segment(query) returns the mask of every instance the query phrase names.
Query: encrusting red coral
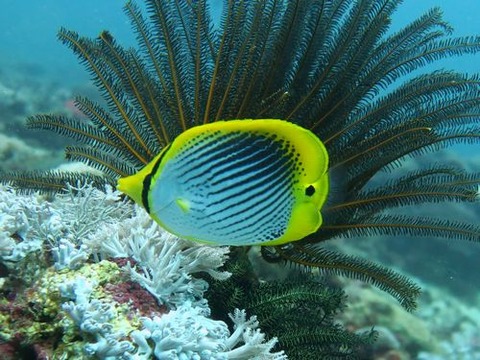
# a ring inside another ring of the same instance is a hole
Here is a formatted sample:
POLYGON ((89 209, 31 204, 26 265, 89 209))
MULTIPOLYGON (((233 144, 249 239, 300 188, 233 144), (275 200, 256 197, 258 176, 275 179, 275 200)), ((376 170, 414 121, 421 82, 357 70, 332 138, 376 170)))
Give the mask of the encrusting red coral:
POLYGON ((105 285, 105 291, 111 295, 113 300, 121 304, 130 304, 134 310, 136 310, 143 316, 153 317, 154 316, 160 316, 168 311, 165 306, 159 306, 154 296, 151 294, 137 283, 131 281, 127 281, 116 284, 109 284, 105 285))

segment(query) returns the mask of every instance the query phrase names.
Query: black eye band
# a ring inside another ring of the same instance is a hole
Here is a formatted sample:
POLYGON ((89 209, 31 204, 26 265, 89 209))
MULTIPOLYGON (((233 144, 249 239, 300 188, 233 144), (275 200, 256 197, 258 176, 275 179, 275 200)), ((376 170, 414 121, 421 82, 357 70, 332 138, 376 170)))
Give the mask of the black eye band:
POLYGON ((151 173, 146 176, 143 181, 142 198, 142 202, 144 207, 148 214, 149 212, 150 214, 150 206, 148 202, 148 196, 150 189, 152 177, 157 171, 162 161, 170 146, 170 144, 167 145, 167 146, 160 157, 157 161, 152 169, 151 173))

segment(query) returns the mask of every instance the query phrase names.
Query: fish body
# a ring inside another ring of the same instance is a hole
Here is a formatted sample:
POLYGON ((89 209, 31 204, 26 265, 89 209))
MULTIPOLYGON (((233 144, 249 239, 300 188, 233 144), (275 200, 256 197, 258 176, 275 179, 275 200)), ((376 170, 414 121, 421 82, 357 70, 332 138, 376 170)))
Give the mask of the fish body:
POLYGON ((276 245, 301 239, 317 230, 322 222, 320 210, 326 200, 329 186, 327 173, 328 165, 328 156, 325 146, 312 132, 287 121, 271 119, 239 120, 220 121, 190 128, 179 136, 139 172, 131 176, 119 179, 117 188, 128 195, 147 210, 152 218, 168 231, 182 238, 205 243, 221 245, 276 245))

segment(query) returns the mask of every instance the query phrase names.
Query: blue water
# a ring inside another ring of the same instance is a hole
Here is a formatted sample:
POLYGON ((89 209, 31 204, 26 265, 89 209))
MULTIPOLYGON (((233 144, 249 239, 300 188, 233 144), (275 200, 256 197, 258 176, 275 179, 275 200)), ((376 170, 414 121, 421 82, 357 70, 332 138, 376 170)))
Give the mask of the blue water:
MULTIPOLYGON (((64 82, 73 83, 85 81, 88 77, 71 52, 56 40, 57 31, 62 25, 83 35, 96 36, 102 30, 108 29, 122 44, 134 44, 134 39, 127 19, 122 10, 123 1, 101 0, 44 0, 40 1, 28 0, 2 0, 2 10, 0 14, 0 65, 4 68, 10 66, 26 66, 44 71, 55 80, 59 79, 64 82)), ((404 0, 393 20, 393 30, 403 26, 430 8, 436 6, 441 7, 444 11, 445 18, 456 30, 455 34, 460 36, 480 34, 480 22, 478 18, 480 11, 480 0, 404 0)), ((480 72, 480 62, 472 57, 455 58, 440 65, 466 72, 480 72)), ((218 13, 220 0, 212 0, 212 9, 218 13)))

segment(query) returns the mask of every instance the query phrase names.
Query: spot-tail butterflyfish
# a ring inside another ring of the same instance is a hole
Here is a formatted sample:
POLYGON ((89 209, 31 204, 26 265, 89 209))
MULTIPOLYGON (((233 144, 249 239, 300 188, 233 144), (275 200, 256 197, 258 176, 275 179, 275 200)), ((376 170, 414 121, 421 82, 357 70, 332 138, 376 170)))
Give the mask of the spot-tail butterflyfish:
POLYGON ((322 142, 310 131, 287 121, 270 119, 220 121, 190 128, 178 136, 141 170, 134 175, 119 179, 117 188, 143 206, 153 219, 169 232, 179 237, 199 242, 221 245, 276 245, 298 240, 316 231, 322 223, 321 209, 327 197, 329 185, 327 172, 328 166, 328 153, 322 142))

